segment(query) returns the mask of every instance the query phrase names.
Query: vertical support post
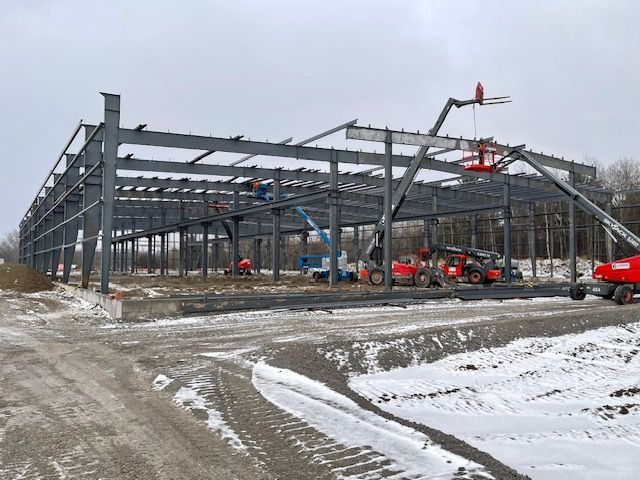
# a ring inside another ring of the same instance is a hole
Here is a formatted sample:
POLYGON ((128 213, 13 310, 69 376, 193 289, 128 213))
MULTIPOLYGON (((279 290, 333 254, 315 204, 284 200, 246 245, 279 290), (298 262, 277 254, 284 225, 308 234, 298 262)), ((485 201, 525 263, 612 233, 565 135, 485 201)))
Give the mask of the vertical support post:
POLYGON ((591 254, 591 268, 592 274, 595 269, 596 242, 595 239, 596 231, 595 224, 592 219, 591 221, 591 225, 590 229, 591 235, 590 234, 591 240, 591 246, 590 250, 591 254))
POLYGON ((103 130, 104 144, 102 193, 103 202, 102 209, 101 273, 101 292, 104 294, 108 293, 109 279, 110 258, 109 254, 112 238, 116 169, 120 118, 120 95, 104 94, 104 126, 103 130))
MULTIPOLYGON (((255 247, 254 256, 253 263, 254 261, 254 268, 255 272, 259 274, 261 271, 261 246, 262 240, 259 236, 254 239, 256 243, 255 247)), ((262 229, 261 221, 262 220, 258 219, 257 224, 257 231, 258 235, 261 233, 262 229)))
POLYGON ((166 250, 166 243, 167 233, 161 233, 160 236, 160 275, 165 277, 166 273, 166 263, 167 259, 166 250))
POLYGON ((384 282, 386 291, 391 291, 393 286, 392 269, 393 220, 392 187, 393 174, 392 171, 392 153, 391 132, 388 131, 386 136, 384 162, 384 223, 384 282))
MULTIPOLYGON (((273 220, 272 243, 271 241, 272 255, 272 282, 278 282, 280 279, 280 216, 280 209, 274 208, 271 212, 273 220)), ((277 201, 280 199, 280 173, 276 170, 273 184, 274 190, 274 200, 277 201)))
MULTIPOLYGON (((430 224, 430 229, 431 237, 428 246, 431 250, 438 242, 438 225, 439 221, 437 216, 438 208, 438 198, 435 191, 432 196, 432 200, 431 204, 433 217, 429 220, 430 224)), ((438 267, 438 253, 436 250, 431 257, 433 269, 438 267)))
POLYGON ((353 226, 353 242, 354 250, 355 264, 356 274, 360 271, 359 265, 360 259, 360 251, 359 230, 359 226, 353 226))
POLYGON ((134 273, 137 273, 138 269, 139 253, 139 238, 134 239, 135 244, 134 255, 135 255, 134 260, 134 273))
POLYGON ((252 254, 253 260, 253 268, 256 273, 260 273, 260 245, 261 239, 257 238, 254 238, 253 243, 253 256, 252 254))
POLYGON ((185 231, 182 227, 179 231, 179 262, 178 268, 179 272, 179 276, 184 276, 185 274, 184 264, 185 260, 185 246, 184 242, 185 238, 185 231))
MULTIPOLYGON (((51 276, 52 280, 56 280, 57 276, 57 271, 60 259, 63 244, 64 234, 62 223, 64 219, 64 205, 62 204, 53 211, 53 225, 56 229, 52 233, 52 247, 53 247, 51 259, 51 276)), ((64 181, 62 179, 54 189, 53 196, 54 202, 58 200, 62 195, 66 189, 64 181)), ((60 174, 54 174, 54 181, 60 177, 60 174)))
MULTIPOLYGON (((64 220, 68 223, 65 223, 63 234, 63 243, 65 246, 63 250, 63 283, 68 284, 75 251, 79 228, 79 218, 69 220, 79 212, 80 193, 72 193, 67 196, 64 203, 64 220)), ((67 153, 66 160, 66 166, 70 167, 65 178, 66 186, 67 190, 77 183, 79 176, 79 158, 72 167, 71 161, 75 157, 67 153)))
POLYGON ((536 262, 537 258, 536 243, 536 207, 535 203, 529 203, 528 214, 528 232, 529 254, 531 262, 532 270, 532 274, 533 278, 537 278, 537 266, 536 262))
MULTIPOLYGON (((569 204, 569 249, 570 271, 571 282, 576 282, 577 278, 577 266, 576 262, 577 246, 577 238, 576 215, 576 207, 574 202, 570 199, 569 204)), ((569 184, 573 187, 575 187, 575 173, 571 170, 569 173, 569 184)))
MULTIPOLYGON (((135 268, 136 260, 135 253, 136 255, 135 247, 136 243, 134 238, 130 241, 131 257, 130 268, 130 272, 131 274, 135 273, 135 268)), ((132 233, 136 230, 134 229, 133 228, 132 233)))
POLYGON ((329 195, 330 211, 330 230, 329 234, 330 238, 330 260, 329 283, 330 287, 336 287, 339 279, 338 268, 338 242, 339 244, 338 234, 338 164, 336 152, 332 148, 331 152, 330 171, 330 191, 329 195))
MULTIPOLYGON (((49 232, 53 225, 53 215, 51 213, 45 215, 43 223, 43 247, 46 251, 43 254, 43 263, 42 272, 46 274, 50 268, 51 264, 53 240, 52 232, 49 232)), ((45 192, 50 194, 45 198, 44 211, 47 212, 53 207, 54 201, 52 189, 51 187, 46 187, 45 192)))
MULTIPOLYGON (((83 209, 88 209, 92 204, 94 206, 83 213, 83 220, 82 227, 83 233, 81 287, 87 288, 91 271, 93 266, 98 240, 100 225, 101 208, 99 204, 94 204, 100 200, 103 182, 103 169, 97 167, 93 174, 85 179, 83 187, 83 209)), ((100 141, 94 139, 87 146, 83 157, 84 161, 84 168, 86 172, 102 161, 102 145, 100 141)), ((110 236, 112 231, 112 214, 109 225, 109 241, 107 245, 103 239, 101 257, 108 257, 106 262, 107 288, 110 264, 111 246, 110 236)), ((88 139, 94 127, 85 126, 85 139, 88 139)), ((101 292, 102 290, 102 272, 101 274, 101 292)))
POLYGON ((145 238, 147 238, 147 273, 150 274, 152 273, 152 237, 153 236, 149 235, 145 238))
MULTIPOLYGON (((232 241, 232 274, 234 278, 238 277, 239 273, 239 265, 238 265, 240 257, 239 246, 239 240, 240 234, 239 230, 240 218, 241 217, 235 216, 232 219, 232 232, 233 236, 232 241)), ((240 210, 240 200, 239 191, 233 191, 233 207, 234 211, 240 210)))
POLYGON ((217 274, 218 269, 218 265, 220 252, 219 243, 218 228, 217 224, 214 224, 213 229, 214 227, 214 241, 212 250, 213 260, 213 267, 215 273, 216 271, 217 274))
POLYGON ((203 226, 202 252, 202 274, 203 278, 207 278, 208 274, 209 260, 208 256, 209 244, 208 238, 209 236, 209 224, 205 223, 203 226))
POLYGON ((473 213, 470 217, 470 233, 469 231, 470 237, 470 246, 473 248, 477 248, 477 225, 478 215, 474 214, 473 213))
POLYGON ((128 247, 128 243, 126 240, 121 243, 123 243, 124 251, 123 250, 124 255, 123 272, 125 272, 128 270, 129 254, 128 247))
POLYGON ((504 281, 511 284, 511 256, 512 252, 511 247, 511 218, 512 214, 511 207, 510 183, 504 183, 503 190, 504 197, 503 201, 504 205, 503 211, 504 229, 503 237, 504 249, 504 281))
MULTIPOLYGON (((306 256, 308 253, 308 237, 309 235, 307 231, 303 231, 301 234, 300 239, 300 256, 306 256)), ((300 269, 300 274, 304 274, 303 269, 300 269)))

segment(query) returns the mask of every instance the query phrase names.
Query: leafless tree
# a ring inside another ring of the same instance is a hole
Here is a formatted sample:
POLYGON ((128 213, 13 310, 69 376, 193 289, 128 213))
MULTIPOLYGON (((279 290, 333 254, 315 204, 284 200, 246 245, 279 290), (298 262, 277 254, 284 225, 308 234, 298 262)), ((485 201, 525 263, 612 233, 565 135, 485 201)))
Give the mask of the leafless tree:
POLYGON ((19 236, 19 232, 17 229, 6 234, 0 241, 0 258, 2 258, 7 262, 18 262, 19 236))

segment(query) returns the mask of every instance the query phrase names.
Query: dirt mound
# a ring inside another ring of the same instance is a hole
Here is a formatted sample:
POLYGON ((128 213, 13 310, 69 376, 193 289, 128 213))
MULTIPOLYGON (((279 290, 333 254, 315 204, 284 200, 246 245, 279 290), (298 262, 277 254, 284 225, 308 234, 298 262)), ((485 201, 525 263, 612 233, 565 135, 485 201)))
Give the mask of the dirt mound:
POLYGON ((53 285, 48 277, 26 265, 9 263, 0 265, 0 289, 29 293, 47 290, 51 290, 53 285))

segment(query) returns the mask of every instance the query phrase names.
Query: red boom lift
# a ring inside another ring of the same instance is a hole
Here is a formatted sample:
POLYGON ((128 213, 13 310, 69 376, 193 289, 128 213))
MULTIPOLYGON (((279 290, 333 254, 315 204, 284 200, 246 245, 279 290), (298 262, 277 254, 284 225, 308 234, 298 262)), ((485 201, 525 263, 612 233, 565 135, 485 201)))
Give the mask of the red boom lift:
MULTIPOLYGON (((570 297, 574 300, 583 300, 587 294, 591 294, 612 300, 621 305, 632 303, 634 293, 640 293, 640 254, 595 267, 592 277, 597 282, 578 282, 571 285, 570 290, 570 297)), ((590 201, 574 188, 557 177, 538 162, 526 151, 518 150, 511 155, 511 159, 519 159, 523 160, 556 185, 559 190, 566 195, 580 208, 595 218, 604 228, 617 244, 620 239, 627 245, 633 248, 636 252, 640 252, 640 238, 630 231, 626 227, 590 201)))

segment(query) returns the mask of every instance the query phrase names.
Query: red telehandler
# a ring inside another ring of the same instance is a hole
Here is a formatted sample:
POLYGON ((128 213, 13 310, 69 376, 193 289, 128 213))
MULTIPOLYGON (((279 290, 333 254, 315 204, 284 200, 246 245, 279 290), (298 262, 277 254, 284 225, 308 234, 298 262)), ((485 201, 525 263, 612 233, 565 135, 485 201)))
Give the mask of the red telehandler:
MULTIPOLYGON (((447 279, 454 279, 459 282, 474 284, 489 284, 500 280, 503 274, 502 269, 495 264, 500 257, 499 253, 468 247, 462 247, 448 244, 440 243, 430 249, 425 247, 419 249, 418 254, 400 255, 397 261, 392 262, 392 275, 394 283, 414 285, 420 287, 437 286, 443 286, 447 279), (429 260, 437 253, 447 254, 443 264, 439 266, 428 267, 429 260)), ((384 281, 384 272, 380 267, 375 267, 370 270, 362 270, 359 275, 363 278, 369 278, 370 283, 374 285, 382 285, 384 281)))

